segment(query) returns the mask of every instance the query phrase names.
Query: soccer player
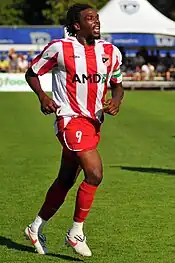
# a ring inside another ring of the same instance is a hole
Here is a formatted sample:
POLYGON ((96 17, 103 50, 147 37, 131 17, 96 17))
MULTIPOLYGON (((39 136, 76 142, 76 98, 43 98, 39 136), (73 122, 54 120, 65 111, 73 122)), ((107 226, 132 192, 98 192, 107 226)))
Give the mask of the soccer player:
POLYGON ((31 88, 37 95, 41 105, 41 111, 45 114, 55 113, 56 118, 55 123, 56 134, 63 148, 60 170, 56 179, 48 190, 44 203, 33 222, 25 228, 25 233, 35 247, 38 253, 43 254, 47 253, 45 238, 42 232, 43 227, 50 218, 56 213, 63 203, 70 189, 74 184, 79 173, 82 169, 84 173, 84 179, 80 185, 77 194, 73 222, 65 237, 66 244, 72 247, 74 251, 84 256, 91 256, 92 254, 86 242, 86 238, 83 231, 83 225, 87 217, 94 199, 95 193, 102 180, 102 163, 97 148, 100 138, 100 127, 103 121, 104 113, 115 116, 118 112, 123 97, 122 76, 120 71, 121 59, 121 54, 117 48, 110 43, 100 39, 100 24, 99 17, 96 11, 86 4, 75 4, 68 9, 65 27, 70 37, 53 41, 47 45, 41 53, 33 61, 25 76, 27 82, 31 88), (52 91, 53 97, 51 98, 42 90, 38 76, 45 74, 52 70, 52 91), (110 83, 111 89, 111 98, 105 101, 108 83, 110 83))

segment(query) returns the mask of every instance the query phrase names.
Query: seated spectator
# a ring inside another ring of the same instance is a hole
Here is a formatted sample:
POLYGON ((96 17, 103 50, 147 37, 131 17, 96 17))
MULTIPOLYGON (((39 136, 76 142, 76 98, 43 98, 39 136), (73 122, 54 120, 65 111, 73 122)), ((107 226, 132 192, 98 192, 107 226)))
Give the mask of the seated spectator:
POLYGON ((135 71, 134 78, 132 78, 136 81, 140 81, 142 78, 141 73, 141 69, 138 65, 136 68, 136 73, 135 71))
POLYGON ((157 64, 156 71, 158 77, 161 77, 165 74, 166 68, 165 66, 161 61, 157 64))
POLYGON ((33 50, 29 50, 31 51, 28 51, 27 55, 27 59, 29 67, 30 67, 30 65, 32 61, 36 56, 35 52, 33 50))
POLYGON ((23 54, 20 54, 18 57, 18 63, 17 68, 18 66, 18 71, 23 73, 27 71, 26 70, 28 69, 28 62, 26 58, 25 58, 23 54))
POLYGON ((175 66, 172 64, 166 72, 165 76, 167 81, 175 80, 175 66))
POLYGON ((151 50, 151 53, 148 57, 148 62, 154 66, 155 68, 157 64, 158 64, 159 60, 158 56, 155 55, 154 50, 151 50))
POLYGON ((136 69, 137 66, 141 67, 145 62, 145 60, 143 56, 138 52, 136 53, 136 57, 133 58, 133 63, 136 69))
POLYGON ((173 63, 173 59, 170 54, 170 52, 167 52, 166 55, 163 60, 163 64, 165 65, 167 71, 169 68, 173 63))
POLYGON ((141 72, 142 76, 142 79, 145 80, 153 80, 154 78, 155 73, 155 69, 154 66, 149 63, 145 63, 141 68, 142 74, 141 72))
POLYGON ((131 58, 127 58, 125 62, 126 72, 124 72, 128 75, 129 73, 129 75, 133 75, 135 71, 135 67, 131 58))
POLYGON ((9 72, 9 63, 8 59, 3 56, 3 53, 0 58, 0 71, 1 73, 5 73, 9 72))
POLYGON ((15 73, 18 71, 18 57, 16 52, 12 47, 9 51, 8 55, 9 63, 9 68, 10 72, 15 73))
POLYGON ((146 62, 147 60, 148 62, 148 51, 146 47, 141 47, 139 52, 140 56, 142 56, 146 62))

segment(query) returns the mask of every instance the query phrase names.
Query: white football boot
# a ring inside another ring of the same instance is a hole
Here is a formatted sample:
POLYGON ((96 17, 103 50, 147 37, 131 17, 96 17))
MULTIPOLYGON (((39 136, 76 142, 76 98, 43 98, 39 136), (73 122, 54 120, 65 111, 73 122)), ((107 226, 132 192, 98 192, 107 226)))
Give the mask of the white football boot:
POLYGON ((42 233, 36 232, 37 233, 33 232, 32 232, 31 228, 30 224, 29 226, 27 226, 24 232, 27 240, 30 240, 32 244, 35 248, 38 253, 41 254, 45 254, 49 251, 48 250, 46 246, 46 238, 42 233))
POLYGON ((65 244, 68 246, 72 247, 73 250, 77 253, 83 256, 88 257, 92 256, 92 252, 91 251, 86 243, 86 236, 82 235, 75 235, 73 236, 69 234, 69 230, 68 233, 66 235, 65 240, 65 244))

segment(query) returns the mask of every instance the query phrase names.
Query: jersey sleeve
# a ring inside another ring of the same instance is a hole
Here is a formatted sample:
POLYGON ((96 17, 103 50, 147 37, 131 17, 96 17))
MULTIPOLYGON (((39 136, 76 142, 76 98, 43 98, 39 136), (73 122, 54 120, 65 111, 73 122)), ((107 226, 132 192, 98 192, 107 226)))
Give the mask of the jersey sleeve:
POLYGON ((111 77, 110 79, 110 83, 111 82, 115 84, 123 82, 122 81, 122 74, 120 68, 120 67, 122 64, 122 57, 121 53, 118 48, 115 47, 114 50, 114 58, 115 56, 114 64, 111 77))
POLYGON ((52 41, 46 46, 45 47, 41 53, 35 58, 34 59, 31 64, 32 69, 36 74, 41 76, 50 71, 58 64, 58 56, 59 52, 58 43, 60 41, 52 41))

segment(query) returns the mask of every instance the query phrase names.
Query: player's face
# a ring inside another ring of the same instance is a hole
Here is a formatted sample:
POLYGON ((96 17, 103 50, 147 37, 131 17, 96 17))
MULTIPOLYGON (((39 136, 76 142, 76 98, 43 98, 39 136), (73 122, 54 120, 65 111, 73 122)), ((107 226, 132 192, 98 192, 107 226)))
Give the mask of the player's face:
POLYGON ((79 34, 84 37, 88 39, 89 38, 95 39, 99 39, 100 37, 100 25, 99 16, 95 10, 91 9, 85 9, 87 10, 83 10, 80 14, 80 22, 79 26, 80 26, 79 30, 79 34))

